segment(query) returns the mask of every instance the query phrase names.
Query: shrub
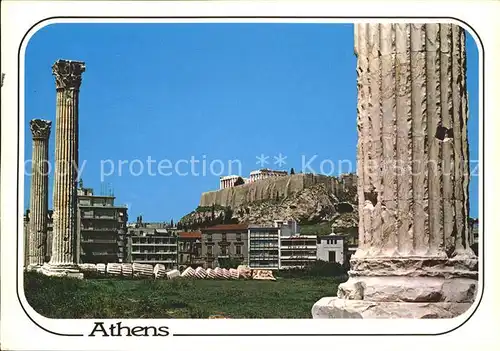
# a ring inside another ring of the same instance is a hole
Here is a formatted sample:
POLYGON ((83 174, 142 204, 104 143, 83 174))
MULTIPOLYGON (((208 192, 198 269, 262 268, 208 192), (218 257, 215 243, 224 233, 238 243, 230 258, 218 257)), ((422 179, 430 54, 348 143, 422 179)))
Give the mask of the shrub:
POLYGON ((310 277, 342 277, 347 276, 348 271, 346 267, 336 262, 329 262, 318 260, 302 268, 296 268, 280 270, 277 274, 281 277, 291 278, 310 277))

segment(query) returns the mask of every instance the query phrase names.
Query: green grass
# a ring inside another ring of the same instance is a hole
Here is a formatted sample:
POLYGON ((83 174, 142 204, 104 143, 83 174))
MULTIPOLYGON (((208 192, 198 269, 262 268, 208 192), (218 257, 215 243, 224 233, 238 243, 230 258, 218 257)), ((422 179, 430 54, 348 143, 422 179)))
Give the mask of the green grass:
POLYGON ((311 309, 314 303, 322 297, 335 295, 339 281, 334 278, 279 278, 275 281, 235 280, 196 280, 192 279, 160 280, 87 279, 83 280, 49 277, 34 273, 25 273, 25 292, 27 300, 36 311, 47 318, 207 318, 211 315, 220 314, 230 318, 311 318, 311 309))

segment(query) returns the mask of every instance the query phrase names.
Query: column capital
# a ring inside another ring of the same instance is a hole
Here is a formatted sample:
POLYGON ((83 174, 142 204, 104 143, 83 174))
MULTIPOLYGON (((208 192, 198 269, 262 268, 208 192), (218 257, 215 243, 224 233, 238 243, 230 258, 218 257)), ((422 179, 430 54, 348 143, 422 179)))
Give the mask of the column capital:
POLYGON ((62 60, 58 60, 53 64, 52 69, 52 73, 56 79, 56 89, 68 89, 79 90, 81 83, 82 78, 82 74, 85 70, 85 63, 80 61, 62 60))
POLYGON ((30 121, 30 128, 32 132, 33 138, 34 139, 48 139, 50 135, 51 126, 52 122, 47 120, 39 119, 34 119, 30 121))

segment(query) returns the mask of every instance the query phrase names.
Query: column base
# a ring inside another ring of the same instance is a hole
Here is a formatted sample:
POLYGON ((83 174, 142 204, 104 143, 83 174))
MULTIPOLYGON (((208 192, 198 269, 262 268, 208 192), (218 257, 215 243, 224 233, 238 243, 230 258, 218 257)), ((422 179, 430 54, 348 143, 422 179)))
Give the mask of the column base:
POLYGON ((419 276, 415 277, 399 276, 375 276, 361 277, 351 276, 348 281, 339 285, 337 293, 338 298, 350 300, 359 300, 375 302, 387 302, 434 303, 443 302, 466 303, 473 303, 476 297, 478 285, 478 281, 473 279, 465 278, 460 278, 448 279, 441 277, 429 277, 419 276))
POLYGON ((358 300, 348 300, 335 297, 324 297, 315 303, 312 308, 312 315, 313 319, 353 318, 362 319, 417 319, 452 318, 456 317, 464 313, 471 307, 472 303, 440 302, 435 303, 415 302, 377 302, 358 300))
POLYGON ((61 277, 66 277, 80 279, 84 279, 84 274, 82 273, 77 265, 58 265, 44 264, 38 271, 43 274, 48 276, 61 277))

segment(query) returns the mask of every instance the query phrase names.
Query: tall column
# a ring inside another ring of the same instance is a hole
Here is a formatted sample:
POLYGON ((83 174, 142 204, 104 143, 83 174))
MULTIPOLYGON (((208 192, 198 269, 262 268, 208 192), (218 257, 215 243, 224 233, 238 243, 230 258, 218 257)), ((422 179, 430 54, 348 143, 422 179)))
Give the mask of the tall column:
POLYGON ((52 67, 52 72, 56 80, 56 130, 54 186, 53 199, 53 227, 52 250, 50 262, 46 266, 45 273, 51 275, 73 275, 80 278, 82 273, 78 273, 76 245, 77 234, 76 230, 77 206, 78 145, 78 116, 79 90, 85 66, 83 62, 63 60, 58 60, 52 67))
POLYGON ((32 167, 30 197, 30 215, 28 228, 28 270, 40 268, 44 263, 46 248, 47 222, 48 216, 48 149, 51 126, 52 122, 40 119, 35 119, 30 121, 30 128, 32 132, 32 167))
POLYGON ((466 71, 465 32, 459 26, 448 24, 355 24, 355 52, 357 56, 358 90, 358 148, 357 153, 359 216, 359 247, 352 259, 349 280, 338 287, 337 298, 323 298, 313 306, 313 318, 445 318, 456 316, 466 311, 475 299, 477 287, 477 258, 469 246, 468 212, 469 154, 467 134, 468 105, 465 75, 466 71))

